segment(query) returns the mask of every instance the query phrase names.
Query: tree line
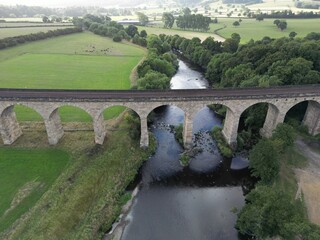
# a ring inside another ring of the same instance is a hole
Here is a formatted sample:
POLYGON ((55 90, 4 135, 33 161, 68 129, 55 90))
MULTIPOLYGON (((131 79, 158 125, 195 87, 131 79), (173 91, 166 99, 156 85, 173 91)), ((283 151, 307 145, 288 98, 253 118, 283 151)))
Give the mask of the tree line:
POLYGON ((145 30, 143 30, 139 33, 137 27, 133 25, 129 25, 126 29, 123 25, 111 20, 111 18, 107 16, 96 16, 91 14, 87 14, 82 18, 73 18, 73 24, 78 27, 91 31, 95 34, 112 38, 114 42, 119 42, 123 40, 131 41, 135 44, 145 47, 147 46, 147 39, 146 41, 147 34, 145 30))
POLYGON ((201 14, 191 14, 191 10, 188 8, 184 8, 183 11, 183 15, 178 16, 176 20, 173 14, 167 12, 163 13, 162 18, 163 23, 165 28, 172 28, 175 22, 176 22, 177 27, 185 30, 186 29, 202 31, 207 31, 210 29, 209 26, 212 21, 210 17, 206 17, 201 14))
POLYGON ((64 28, 66 29, 61 29, 51 30, 47 32, 42 32, 25 35, 18 36, 5 38, 4 39, 0 39, 0 49, 2 49, 15 46, 22 43, 36 41, 45 39, 58 36, 65 35, 82 32, 82 28, 64 28))
POLYGON ((269 13, 255 13, 251 12, 247 13, 247 16, 252 18, 256 18, 259 17, 263 19, 264 18, 274 18, 291 19, 295 19, 314 18, 320 18, 320 13, 314 12, 313 11, 307 12, 299 12, 297 13, 290 10, 286 10, 282 11, 276 11, 269 13))

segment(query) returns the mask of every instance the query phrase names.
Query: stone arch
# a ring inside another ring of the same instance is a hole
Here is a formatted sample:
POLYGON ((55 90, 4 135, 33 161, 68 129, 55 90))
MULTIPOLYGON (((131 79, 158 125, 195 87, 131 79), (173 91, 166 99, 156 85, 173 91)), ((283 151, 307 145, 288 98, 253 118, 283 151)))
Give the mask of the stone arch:
POLYGON ((183 139, 184 147, 188 149, 192 147, 192 136, 193 138, 192 129, 192 125, 194 112, 192 108, 188 108, 187 104, 183 103, 176 102, 170 103, 172 102, 160 102, 162 103, 157 103, 152 105, 151 108, 148 109, 148 113, 147 117, 153 112, 158 109, 162 107, 169 106, 174 108, 170 108, 166 110, 172 111, 170 110, 178 110, 181 112, 176 115, 176 121, 172 124, 183 123, 183 131, 182 136, 183 134, 183 139), (179 116, 182 115, 183 117, 179 116))
POLYGON ((289 105, 286 112, 285 113, 285 117, 287 117, 290 111, 302 104, 305 103, 306 107, 305 111, 301 117, 301 123, 307 127, 310 134, 312 135, 316 135, 320 133, 320 101, 318 101, 314 99, 300 99, 299 101, 293 102, 295 103, 289 105))
POLYGON ((64 103, 60 104, 58 106, 54 106, 51 110, 49 117, 50 118, 52 117, 54 113, 58 111, 59 113, 59 108, 61 111, 61 108, 66 107, 74 108, 76 109, 80 109, 81 111, 86 113, 86 115, 90 116, 91 119, 94 120, 95 116, 90 112, 88 108, 85 107, 80 104, 64 103))
POLYGON ((97 125, 98 125, 95 120, 94 116, 90 110, 84 106, 80 104, 66 103, 61 103, 51 107, 48 117, 48 118, 45 123, 46 123, 46 127, 48 135, 49 143, 53 145, 58 143, 59 140, 63 137, 64 133, 64 128, 62 123, 65 119, 67 123, 69 118, 62 115, 65 118, 62 120, 61 119, 61 108, 66 107, 70 107, 71 109, 73 108, 79 110, 84 113, 85 113, 84 117, 89 116, 90 120, 90 122, 93 122, 93 128, 95 135, 95 142, 98 144, 102 144, 104 139, 104 132, 99 127, 99 130, 97 125))
POLYGON ((103 118, 104 121, 106 116, 104 114, 106 111, 116 107, 122 107, 124 108, 122 112, 128 110, 132 111, 139 119, 140 124, 139 127, 141 129, 138 129, 140 136, 139 135, 140 141, 140 146, 146 148, 144 147, 148 147, 149 141, 148 134, 148 130, 142 122, 145 121, 145 125, 147 121, 146 118, 144 120, 143 117, 139 112, 135 110, 135 108, 129 105, 129 106, 125 104, 121 104, 113 103, 115 104, 110 104, 106 106, 104 106, 102 110, 99 112, 99 116, 103 118))
POLYGON ((22 134, 22 131, 19 123, 17 119, 16 114, 14 110, 14 107, 18 105, 26 107, 31 110, 33 111, 42 118, 42 122, 44 119, 44 117, 41 112, 36 107, 26 104, 21 103, 18 103, 14 104, 9 104, 3 108, 1 112, 0 113, 0 134, 4 144, 9 145, 16 141, 22 134))

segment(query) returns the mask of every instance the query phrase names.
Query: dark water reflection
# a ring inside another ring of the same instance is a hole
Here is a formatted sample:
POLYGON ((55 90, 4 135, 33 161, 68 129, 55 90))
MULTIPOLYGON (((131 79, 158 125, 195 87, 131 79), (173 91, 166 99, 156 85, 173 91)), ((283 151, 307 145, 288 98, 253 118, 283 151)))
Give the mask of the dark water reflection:
MULTIPOLYGON (((183 150, 179 143, 175 140, 171 125, 176 126, 184 122, 184 114, 182 110, 173 106, 165 106, 155 112, 155 119, 150 128, 156 137, 158 144, 156 153, 142 166, 141 175, 142 187, 127 218, 129 222, 122 237, 123 240, 188 240, 239 239, 238 234, 234 227, 237 215, 231 210, 240 209, 244 204, 244 198, 242 188, 242 183, 247 181, 248 175, 246 160, 238 158, 233 160, 222 158, 218 151, 215 143, 209 135, 209 131, 216 125, 221 126, 222 121, 213 111, 206 107, 199 111, 194 120, 193 130, 194 134, 194 145, 203 151, 192 159, 188 167, 182 167, 179 161, 179 157, 183 150)), ((195 88, 206 87, 208 83, 199 72, 192 69, 180 61, 180 69, 172 81, 172 88, 195 88)))

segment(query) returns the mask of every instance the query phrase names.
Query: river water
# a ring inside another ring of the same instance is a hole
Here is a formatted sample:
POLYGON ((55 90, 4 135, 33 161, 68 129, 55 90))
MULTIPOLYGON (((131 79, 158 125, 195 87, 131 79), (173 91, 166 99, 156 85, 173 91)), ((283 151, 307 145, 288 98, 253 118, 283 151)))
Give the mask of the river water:
MULTIPOLYGON (((210 138, 209 131, 216 125, 221 126, 222 120, 213 111, 206 107, 199 111, 194 120, 194 145, 202 149, 202 152, 192 159, 188 167, 182 167, 179 161, 179 157, 183 150, 175 139, 174 134, 170 125, 178 125, 184 122, 184 112, 175 106, 165 106, 156 109, 154 121, 149 127, 156 137, 158 144, 156 152, 144 165, 141 170, 141 188, 126 219, 128 223, 123 233, 122 240, 207 240, 240 239, 234 226, 236 221, 236 212, 244 205, 243 184, 248 177, 247 161, 241 158, 225 159, 219 154, 215 142, 210 138)), ((201 73, 193 69, 184 62, 179 61, 179 70, 171 81, 171 89, 178 89, 207 88, 208 83, 201 73)))

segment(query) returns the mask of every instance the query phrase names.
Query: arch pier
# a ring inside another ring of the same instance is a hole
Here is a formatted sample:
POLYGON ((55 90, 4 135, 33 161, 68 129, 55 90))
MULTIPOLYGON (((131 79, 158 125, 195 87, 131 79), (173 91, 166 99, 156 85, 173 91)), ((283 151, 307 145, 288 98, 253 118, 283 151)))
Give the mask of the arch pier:
POLYGON ((140 146, 146 148, 149 144, 147 117, 151 111, 160 106, 167 105, 175 105, 184 111, 183 141, 186 148, 192 147, 192 131, 194 115, 204 107, 211 104, 219 104, 227 107, 227 111, 222 132, 226 140, 232 147, 236 147, 238 126, 241 114, 252 105, 260 103, 268 103, 268 110, 264 125, 260 132, 263 136, 270 137, 278 124, 283 122, 289 109, 301 102, 308 101, 308 107, 303 122, 308 128, 311 135, 320 134, 320 85, 305 86, 270 88, 215 89, 172 90, 168 91, 143 91, 131 90, 123 91, 109 90, 101 91, 79 90, 37 90, 15 89, 0 89, 0 133, 5 145, 11 145, 22 133, 14 111, 14 105, 24 105, 33 109, 41 115, 44 121, 48 137, 49 144, 57 144, 64 134, 58 110, 61 106, 72 106, 80 108, 88 113, 92 118, 96 144, 103 144, 106 134, 103 112, 106 108, 114 106, 123 106, 133 110, 139 115, 141 124, 141 131, 140 146))

